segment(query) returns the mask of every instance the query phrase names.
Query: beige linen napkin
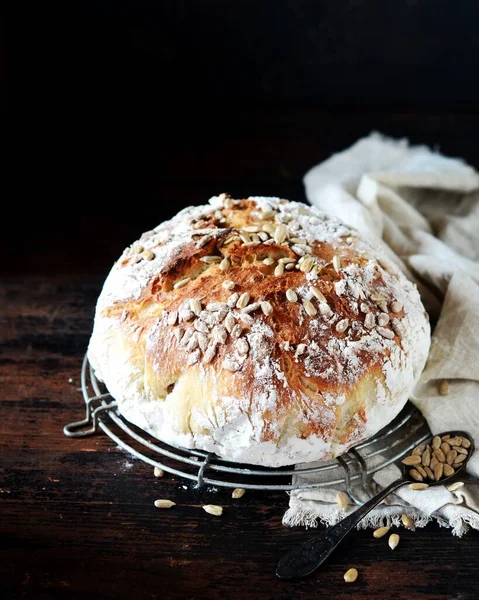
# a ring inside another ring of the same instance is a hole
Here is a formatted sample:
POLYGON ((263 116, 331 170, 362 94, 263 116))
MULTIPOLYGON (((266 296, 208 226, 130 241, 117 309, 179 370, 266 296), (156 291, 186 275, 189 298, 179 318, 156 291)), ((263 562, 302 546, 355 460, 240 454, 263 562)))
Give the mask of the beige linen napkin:
MULTIPOLYGON (((479 446, 479 173, 460 159, 446 157, 424 146, 412 146, 405 140, 395 140, 373 133, 349 148, 311 169, 304 178, 307 198, 311 203, 359 230, 376 244, 381 244, 406 275, 417 284, 425 305, 435 326, 427 364, 411 399, 426 419, 433 433, 456 429, 468 431, 479 446), (443 379, 448 379, 450 390, 447 396, 438 395, 438 382, 443 379)), ((479 477, 479 453, 477 449, 467 466, 469 480, 463 488, 453 493, 440 486, 423 491, 413 491, 405 486, 392 495, 361 522, 360 527, 400 524, 400 515, 406 511, 419 527, 434 519, 460 536, 471 526, 479 530, 479 484, 473 479, 479 477)), ((289 507, 282 521, 286 525, 316 526, 318 521, 331 525, 345 517, 336 502, 337 489, 320 488, 291 491, 289 507)), ((393 465, 376 473, 373 478, 380 487, 384 486, 399 476, 399 469, 393 465)), ((319 477, 297 475, 295 482, 325 482, 319 477)), ((352 505, 346 514, 356 508, 352 505)))

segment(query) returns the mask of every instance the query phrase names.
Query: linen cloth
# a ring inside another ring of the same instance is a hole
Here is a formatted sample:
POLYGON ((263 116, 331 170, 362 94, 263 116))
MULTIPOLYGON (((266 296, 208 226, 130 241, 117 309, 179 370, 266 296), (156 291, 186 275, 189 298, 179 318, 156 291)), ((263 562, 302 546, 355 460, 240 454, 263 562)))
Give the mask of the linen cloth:
MULTIPOLYGON (((373 132, 350 147, 309 170, 304 177, 306 196, 311 204, 352 226, 377 245, 381 245, 409 278, 416 283, 433 325, 432 343, 425 369, 410 399, 422 413, 433 433, 456 429, 467 431, 479 446, 479 173, 459 158, 450 158, 425 146, 413 146, 405 139, 395 139, 373 132), (445 397, 438 393, 438 384, 443 379, 448 380, 450 391, 445 397)), ((479 482, 479 453, 477 449, 467 465, 466 486, 455 492, 449 492, 444 485, 417 492, 405 485, 369 514, 357 527, 398 525, 404 512, 413 518, 417 528, 433 520, 451 529, 453 534, 462 535, 470 526, 479 530, 479 482)), ((314 527, 320 522, 332 525, 357 508, 352 503, 347 511, 341 511, 336 500, 337 489, 319 488, 291 491, 288 509, 283 518, 284 525, 314 527)), ((392 464, 373 475, 374 482, 382 488, 401 475, 399 468, 392 464)), ((296 475, 294 482, 322 482, 322 475, 296 475)))

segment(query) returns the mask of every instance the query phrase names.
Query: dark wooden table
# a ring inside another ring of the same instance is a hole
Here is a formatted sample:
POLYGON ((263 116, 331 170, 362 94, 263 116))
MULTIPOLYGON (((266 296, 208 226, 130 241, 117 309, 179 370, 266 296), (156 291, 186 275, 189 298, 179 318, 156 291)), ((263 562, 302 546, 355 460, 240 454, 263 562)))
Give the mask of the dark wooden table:
POLYGON ((311 532, 283 527, 281 520, 288 503, 287 493, 249 492, 240 500, 232 501, 229 491, 197 491, 176 477, 153 478, 152 468, 126 454, 102 433, 85 439, 69 439, 62 434, 63 425, 81 417, 84 404, 79 389, 79 373, 91 330, 95 302, 108 269, 123 247, 141 233, 186 204, 204 202, 211 194, 229 190, 234 194, 269 193, 304 201, 301 178, 309 167, 374 129, 434 145, 446 153, 461 156, 479 167, 478 115, 281 113, 260 112, 240 115, 234 144, 227 136, 210 141, 192 139, 183 154, 179 146, 156 150, 137 185, 135 205, 143 208, 123 215, 109 211, 114 194, 97 207, 109 216, 92 216, 78 205, 75 217, 50 213, 23 223, 21 244, 16 230, 3 236, 1 293, 0 408, 0 589, 2 598, 29 599, 139 599, 223 599, 356 598, 368 599, 475 600, 479 597, 479 531, 470 531, 461 539, 433 524, 416 531, 402 530, 400 546, 392 552, 384 539, 375 541, 370 530, 355 532, 319 572, 302 581, 287 584, 275 578, 275 564, 286 550, 309 537, 311 532), (200 507, 207 502, 224 506, 222 517, 209 516, 200 507), (356 584, 344 584, 343 573, 353 565, 361 573, 356 584), (152 505, 156 498, 170 498, 178 504, 170 510, 158 510, 152 505))

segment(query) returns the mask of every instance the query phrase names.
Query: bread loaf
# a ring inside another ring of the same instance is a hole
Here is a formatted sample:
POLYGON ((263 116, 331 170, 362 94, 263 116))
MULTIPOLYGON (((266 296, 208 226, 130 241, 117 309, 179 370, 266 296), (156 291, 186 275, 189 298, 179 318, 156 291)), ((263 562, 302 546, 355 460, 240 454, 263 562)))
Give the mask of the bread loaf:
POLYGON ((332 458, 339 455, 388 424, 404 406, 425 365, 430 343, 429 321, 416 288, 384 254, 343 223, 307 205, 276 198, 251 197, 237 201, 222 193, 204 205, 189 207, 147 233, 125 250, 107 277, 97 303, 88 356, 98 378, 105 383, 125 418, 159 439, 178 446, 203 449, 229 460, 265 466, 279 466, 332 458))

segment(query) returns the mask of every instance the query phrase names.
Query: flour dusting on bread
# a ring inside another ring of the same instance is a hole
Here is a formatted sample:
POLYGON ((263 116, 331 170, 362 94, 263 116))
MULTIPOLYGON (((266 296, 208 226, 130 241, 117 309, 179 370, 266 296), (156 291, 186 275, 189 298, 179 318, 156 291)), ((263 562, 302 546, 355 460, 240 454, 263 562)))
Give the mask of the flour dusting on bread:
POLYGON ((307 205, 276 198, 253 197, 236 200, 223 193, 205 205, 189 207, 147 233, 126 249, 107 277, 98 301, 88 357, 98 377, 104 381, 125 417, 158 438, 177 445, 205 449, 230 460, 274 466, 332 458, 390 423, 406 402, 424 366, 431 341, 429 323, 416 288, 380 250, 362 239, 360 234, 335 219, 307 205))

